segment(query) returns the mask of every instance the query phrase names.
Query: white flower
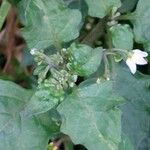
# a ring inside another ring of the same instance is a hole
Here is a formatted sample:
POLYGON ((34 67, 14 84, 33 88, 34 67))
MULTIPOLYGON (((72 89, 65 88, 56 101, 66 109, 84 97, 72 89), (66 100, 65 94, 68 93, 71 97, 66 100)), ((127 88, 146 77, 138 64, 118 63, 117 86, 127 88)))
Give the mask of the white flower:
POLYGON ((35 54, 37 50, 38 49, 34 48, 32 49, 31 49, 30 53, 32 54, 30 55, 35 55, 35 54))
POLYGON ((131 52, 130 52, 126 61, 126 63, 128 66, 132 74, 136 74, 135 73, 137 69, 136 65, 143 65, 147 64, 147 61, 143 58, 148 56, 148 53, 146 52, 141 51, 141 50, 136 49, 134 50, 131 52))
POLYGON ((73 82, 76 82, 78 78, 78 76, 77 75, 73 75, 73 82))
POLYGON ((72 82, 69 84, 70 87, 74 87, 75 84, 72 82))
POLYGON ((97 78, 97 79, 96 83, 99 84, 100 84, 101 81, 100 78, 97 78))
POLYGON ((65 52, 68 50, 66 48, 62 48, 62 51, 65 52))

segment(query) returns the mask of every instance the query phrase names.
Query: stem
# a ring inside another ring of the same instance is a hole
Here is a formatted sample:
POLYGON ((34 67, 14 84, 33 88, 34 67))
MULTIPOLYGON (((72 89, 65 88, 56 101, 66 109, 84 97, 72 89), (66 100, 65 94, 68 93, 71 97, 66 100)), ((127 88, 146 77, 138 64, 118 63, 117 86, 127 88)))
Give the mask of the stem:
POLYGON ((104 53, 104 58, 105 70, 104 75, 107 80, 109 80, 110 76, 110 71, 108 59, 106 53, 104 53))
POLYGON ((43 58, 44 56, 45 60, 48 64, 50 68, 52 67, 56 68, 58 66, 55 66, 48 56, 43 53, 39 52, 37 53, 40 54, 43 58))
POLYGON ((16 29, 16 19, 15 21, 16 11, 15 13, 14 9, 10 9, 9 13, 6 19, 6 31, 7 43, 5 51, 6 55, 7 61, 4 67, 3 72, 7 72, 9 68, 11 65, 10 63, 12 58, 13 53, 15 49, 15 42, 14 37, 16 29))
POLYGON ((128 14, 119 16, 114 19, 116 20, 135 20, 136 16, 136 14, 134 13, 130 13, 128 14))
POLYGON ((116 55, 118 54, 114 52, 118 52, 121 56, 122 54, 123 58, 127 58, 129 54, 130 53, 126 50, 121 49, 117 49, 113 48, 114 49, 104 49, 105 55, 116 55))
POLYGON ((86 44, 90 46, 93 46, 94 42, 104 34, 104 29, 105 25, 104 25, 106 21, 105 22, 105 17, 104 19, 99 21, 89 34, 81 41, 81 43, 86 44))
POLYGON ((118 55, 116 53, 110 52, 106 52, 106 55, 118 55))
POLYGON ((110 49, 111 52, 120 52, 124 54, 128 55, 129 52, 127 50, 112 48, 114 49, 110 49))
POLYGON ((59 148, 63 142, 64 139, 60 139, 56 142, 54 142, 55 147, 59 148))
POLYGON ((9 11, 11 6, 9 2, 6 1, 8 0, 3 0, 0 8, 0 31, 4 23, 6 17, 9 11))
POLYGON ((65 141, 64 142, 64 149, 67 150, 74 150, 74 147, 72 142, 67 140, 65 141))
POLYGON ((106 44, 109 50, 110 49, 111 50, 113 46, 110 32, 109 31, 109 27, 107 25, 106 29, 106 33, 105 38, 106 44))

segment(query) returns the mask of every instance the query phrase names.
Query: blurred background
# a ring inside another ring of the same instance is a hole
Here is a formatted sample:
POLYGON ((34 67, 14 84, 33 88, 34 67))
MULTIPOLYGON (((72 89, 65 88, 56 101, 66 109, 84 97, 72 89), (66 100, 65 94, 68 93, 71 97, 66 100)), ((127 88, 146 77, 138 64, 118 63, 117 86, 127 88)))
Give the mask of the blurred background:
MULTIPOLYGON (((1 6, 0 9, 0 78, 3 79, 10 80, 21 85, 22 86, 28 88, 32 88, 32 86, 35 86, 35 82, 36 80, 32 75, 33 66, 34 62, 32 57, 29 52, 27 48, 24 40, 20 33, 19 29, 23 26, 22 25, 19 21, 17 14, 17 12, 14 6, 9 4, 6 1, 6 5, 4 2, 3 5, 3 10, 1 6)), ((2 0, 0 0, 0 7, 2 4, 2 0)))

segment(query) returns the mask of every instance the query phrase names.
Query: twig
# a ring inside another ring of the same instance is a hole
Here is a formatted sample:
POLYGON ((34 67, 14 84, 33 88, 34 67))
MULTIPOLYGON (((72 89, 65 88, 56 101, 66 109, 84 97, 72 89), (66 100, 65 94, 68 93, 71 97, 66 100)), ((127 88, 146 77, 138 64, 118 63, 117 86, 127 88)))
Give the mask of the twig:
POLYGON ((15 11, 12 9, 11 9, 8 16, 6 20, 6 30, 7 36, 6 34, 7 38, 7 44, 6 49, 5 53, 6 51, 7 60, 3 70, 3 72, 6 72, 9 67, 12 56, 12 51, 14 50, 15 44, 14 39, 15 41, 14 37, 16 26, 16 22, 14 21, 15 17, 15 11))

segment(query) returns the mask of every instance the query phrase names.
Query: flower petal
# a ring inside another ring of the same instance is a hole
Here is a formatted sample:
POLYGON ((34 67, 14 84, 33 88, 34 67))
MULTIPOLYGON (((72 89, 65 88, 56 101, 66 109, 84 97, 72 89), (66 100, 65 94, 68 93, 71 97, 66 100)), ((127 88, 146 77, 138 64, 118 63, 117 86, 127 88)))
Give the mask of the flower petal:
POLYGON ((131 60, 133 59, 128 59, 127 58, 126 63, 128 66, 132 74, 136 74, 135 73, 137 69, 136 64, 131 60))
POLYGON ((147 62, 143 57, 136 54, 134 54, 131 59, 132 59, 132 61, 136 64, 140 65, 144 65, 148 63, 147 62))
POLYGON ((144 52, 138 49, 134 49, 136 50, 133 50, 134 54, 135 54, 142 57, 147 57, 148 55, 148 53, 146 52, 144 52))

